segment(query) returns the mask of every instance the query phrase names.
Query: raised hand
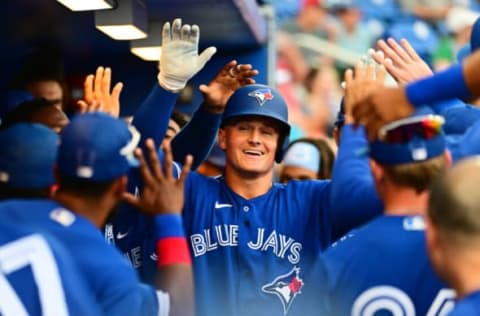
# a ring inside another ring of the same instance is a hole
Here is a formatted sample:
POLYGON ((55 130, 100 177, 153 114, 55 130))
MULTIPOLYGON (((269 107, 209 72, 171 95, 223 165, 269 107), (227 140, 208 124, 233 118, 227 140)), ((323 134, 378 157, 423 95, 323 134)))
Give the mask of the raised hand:
POLYGON ((352 123, 352 114, 355 107, 365 101, 370 94, 376 89, 384 86, 386 72, 383 66, 378 66, 373 63, 365 62, 361 61, 356 64, 354 71, 352 69, 348 69, 345 73, 345 107, 346 123, 352 123))
POLYGON ((160 58, 158 80, 160 85, 165 89, 173 92, 177 92, 185 87, 188 80, 193 77, 196 73, 202 69, 207 62, 216 52, 216 48, 212 47, 206 48, 199 56, 198 51, 198 47, 200 35, 200 28, 196 25, 191 26, 187 24, 182 26, 181 19, 176 18, 170 27, 170 22, 164 24, 162 32, 162 52, 160 58))
POLYGON ((379 87, 370 91, 369 95, 361 102, 355 105, 352 111, 353 116, 355 121, 365 126, 369 140, 375 140, 381 127, 388 123, 398 119, 407 117, 413 113, 414 109, 407 99, 404 86, 394 88, 386 87, 379 87))
POLYGON ((109 67, 105 68, 101 66, 97 68, 95 75, 91 74, 87 76, 84 82, 84 99, 77 102, 79 108, 79 112, 83 113, 96 111, 100 111, 108 113, 114 117, 118 117, 120 112, 120 96, 123 86, 121 82, 117 83, 110 92, 111 80, 111 70, 109 67))
POLYGON ((208 85, 201 84, 199 88, 202 93, 203 93, 205 102, 207 109, 215 113, 223 113, 227 102, 231 95, 239 88, 245 85, 254 84, 255 80, 252 78, 258 74, 258 70, 254 69, 251 64, 237 64, 237 61, 233 60, 224 65, 222 68, 208 85))
POLYGON ((180 214, 183 208, 184 202, 184 186, 185 180, 190 170, 193 159, 190 155, 186 157, 185 162, 180 176, 177 180, 173 174, 173 157, 170 144, 166 143, 163 148, 164 154, 164 168, 163 170, 158 156, 155 144, 151 139, 146 139, 146 147, 149 163, 148 165, 140 148, 136 149, 135 154, 139 162, 139 169, 143 182, 143 188, 138 198, 130 193, 125 193, 123 199, 128 203, 147 215, 152 216, 166 214, 180 214))
POLYGON ((392 38, 389 38, 386 43, 384 40, 379 40, 377 43, 380 50, 373 53, 372 56, 375 60, 377 62, 385 67, 389 73, 398 83, 403 84, 407 83, 426 77, 430 76, 434 73, 430 68, 427 63, 425 63, 406 39, 401 39, 400 44, 392 38))

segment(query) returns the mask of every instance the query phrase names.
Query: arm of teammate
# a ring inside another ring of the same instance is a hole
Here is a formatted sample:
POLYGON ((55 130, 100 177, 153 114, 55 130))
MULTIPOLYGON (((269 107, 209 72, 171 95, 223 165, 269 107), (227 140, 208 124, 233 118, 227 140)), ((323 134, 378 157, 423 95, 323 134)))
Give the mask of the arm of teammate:
POLYGON ((358 102, 354 107, 353 114, 358 122, 367 126, 368 138, 373 139, 380 128, 385 124, 397 119, 406 117, 412 114, 415 107, 431 103, 454 98, 464 98, 480 95, 480 77, 477 73, 480 66, 480 51, 476 51, 466 58, 463 64, 455 65, 430 77, 409 84, 405 86, 394 88, 390 88, 380 87, 371 91, 368 96, 358 102))
MULTIPOLYGON (((370 51, 371 55, 377 63, 382 64, 393 77, 401 84, 407 84, 425 78, 432 76, 433 72, 428 65, 417 53, 406 39, 402 39, 399 43, 391 37, 386 41, 380 39, 377 43, 379 50, 375 52, 370 51)), ((428 104, 431 109, 436 113, 444 116, 446 121, 444 127, 444 131, 448 134, 463 134, 471 125, 477 121, 480 116, 480 109, 468 105, 458 99, 451 99, 449 100, 441 101, 428 104)))
POLYGON ((384 67, 380 67, 375 71, 375 65, 365 67, 359 63, 355 68, 355 72, 348 70, 345 76, 346 85, 344 102, 345 102, 345 124, 341 132, 339 148, 332 174, 330 205, 331 212, 330 216, 333 226, 332 236, 334 241, 353 228, 364 223, 382 212, 383 207, 376 193, 372 175, 370 169, 367 150, 368 144, 363 127, 353 128, 352 108, 357 100, 363 98, 368 89, 374 88, 378 84, 383 84, 385 73, 384 67))
POLYGON ((127 192, 123 199, 145 214, 153 217, 157 242, 158 263, 156 284, 157 288, 168 293, 170 302, 170 315, 193 315, 194 306, 193 299, 193 283, 191 259, 187 241, 183 227, 181 214, 184 203, 184 184, 192 163, 192 157, 187 155, 180 177, 176 178, 173 173, 173 157, 169 143, 164 144, 164 167, 161 166, 155 144, 152 140, 148 139, 146 143, 146 154, 150 163, 147 164, 141 150, 136 150, 136 156, 139 161, 139 170, 144 183, 139 198, 127 192))
POLYGON ((208 85, 201 85, 199 90, 203 93, 204 101, 187 125, 176 135, 172 141, 172 149, 176 161, 183 161, 188 154, 194 155, 195 159, 192 169, 195 170, 207 157, 215 141, 222 115, 228 100, 233 93, 239 88, 245 85, 255 83, 255 79, 251 78, 259 73, 256 69, 252 69, 252 65, 248 64, 237 64, 237 61, 233 60, 222 67, 222 68, 208 85))
POLYGON ((206 48, 200 55, 198 51, 200 28, 196 25, 191 26, 185 23, 182 27, 181 19, 174 19, 171 28, 169 22, 164 24, 162 32, 162 53, 159 64, 158 83, 147 98, 136 112, 132 124, 135 125, 142 135, 142 139, 151 138, 157 143, 161 143, 167 130, 169 120, 175 104, 178 92, 185 87, 187 81, 200 71, 217 50, 213 47, 206 48))

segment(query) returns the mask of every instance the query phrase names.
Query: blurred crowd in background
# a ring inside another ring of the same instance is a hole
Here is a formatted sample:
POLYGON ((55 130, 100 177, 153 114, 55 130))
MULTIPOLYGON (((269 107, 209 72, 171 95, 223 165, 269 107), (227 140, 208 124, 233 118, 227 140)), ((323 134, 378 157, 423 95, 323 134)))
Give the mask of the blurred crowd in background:
POLYGON ((377 40, 392 37, 398 41, 405 37, 421 57, 436 71, 456 62, 469 52, 470 35, 473 23, 480 14, 480 2, 472 0, 332 0, 306 0, 300 1, 284 0, 271 2, 276 6, 278 31, 277 42, 278 55, 276 77, 276 83, 288 102, 291 122, 294 126, 292 138, 307 137, 319 138, 331 135, 343 92, 341 86, 344 70, 352 65, 371 47, 375 48, 377 40))

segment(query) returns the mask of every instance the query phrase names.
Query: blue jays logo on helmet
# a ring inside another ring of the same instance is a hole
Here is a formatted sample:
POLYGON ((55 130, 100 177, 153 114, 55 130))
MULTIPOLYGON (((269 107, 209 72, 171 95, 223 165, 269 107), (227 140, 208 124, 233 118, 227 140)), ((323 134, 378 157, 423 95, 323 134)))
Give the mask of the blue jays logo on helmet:
POLYGON ((254 97, 256 99, 260 106, 264 106, 262 105, 267 101, 273 100, 274 96, 270 89, 264 88, 262 89, 258 89, 249 93, 248 92, 248 96, 254 97))
POLYGON ((282 303, 284 311, 284 315, 286 315, 293 301, 297 295, 301 293, 301 288, 303 287, 304 283, 300 276, 300 268, 294 267, 291 271, 286 274, 280 276, 270 283, 263 286, 262 289, 265 293, 272 294, 276 295, 282 303))

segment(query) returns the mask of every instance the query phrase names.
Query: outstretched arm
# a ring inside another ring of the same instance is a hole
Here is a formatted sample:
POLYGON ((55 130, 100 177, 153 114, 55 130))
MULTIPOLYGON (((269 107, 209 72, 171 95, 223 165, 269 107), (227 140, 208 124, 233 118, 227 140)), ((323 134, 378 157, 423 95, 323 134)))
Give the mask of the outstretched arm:
POLYGON ((364 99, 358 101, 353 110, 353 114, 358 122, 363 124, 367 127, 368 137, 373 139, 380 128, 385 124, 394 120, 406 117, 412 114, 415 108, 425 104, 456 98, 464 98, 474 96, 480 96, 480 77, 477 73, 480 66, 480 51, 473 52, 473 54, 466 58, 464 63, 460 65, 455 65, 430 77, 411 83, 406 86, 391 88, 380 87, 371 91, 364 99))
POLYGON ((174 107, 178 92, 185 87, 187 81, 203 68, 206 63, 213 55, 217 50, 213 47, 206 48, 199 56, 198 49, 200 30, 197 25, 191 26, 187 24, 182 25, 181 19, 175 19, 171 27, 169 22, 164 24, 162 32, 162 53, 159 64, 158 83, 147 98, 136 112, 132 123, 141 132, 143 140, 147 138, 151 138, 157 143, 161 143, 167 129, 169 120, 174 107))
POLYGON ((146 142, 146 150, 145 154, 148 158, 148 165, 141 150, 136 150, 136 156, 140 164, 139 168, 143 181, 143 187, 139 197, 126 192, 124 200, 147 215, 153 217, 155 228, 158 258, 157 278, 156 283, 157 288, 167 292, 170 299, 170 310, 169 315, 193 315, 194 308, 193 291, 193 283, 191 259, 187 241, 183 228, 181 213, 184 205, 184 184, 192 163, 192 157, 188 156, 185 161, 180 178, 175 177, 173 170, 173 157, 169 143, 164 144, 164 167, 160 162, 155 143, 149 138, 146 142))
POLYGON ((355 72, 350 70, 346 72, 345 79, 346 83, 345 96, 346 125, 342 128, 339 148, 332 175, 330 204, 331 208, 331 217, 333 225, 333 240, 337 239, 350 230, 364 223, 382 212, 382 204, 377 196, 369 165, 368 154, 368 144, 363 127, 353 128, 353 120, 351 116, 353 104, 358 100, 364 98, 364 94, 368 93, 368 89, 374 88, 379 83, 383 84, 385 73, 383 66, 376 70, 372 64, 366 67, 359 63, 355 68, 355 72))

